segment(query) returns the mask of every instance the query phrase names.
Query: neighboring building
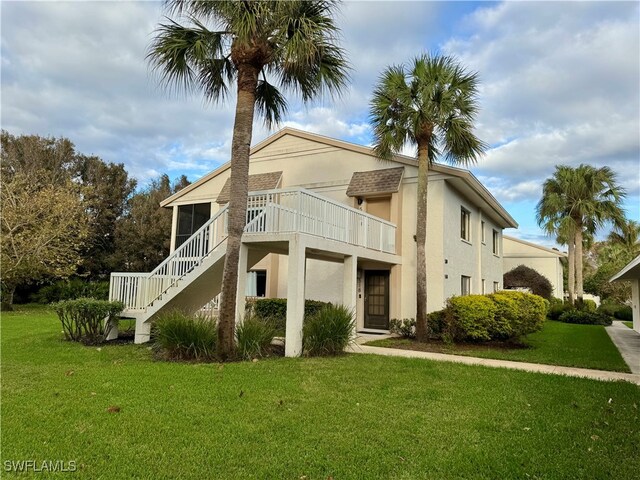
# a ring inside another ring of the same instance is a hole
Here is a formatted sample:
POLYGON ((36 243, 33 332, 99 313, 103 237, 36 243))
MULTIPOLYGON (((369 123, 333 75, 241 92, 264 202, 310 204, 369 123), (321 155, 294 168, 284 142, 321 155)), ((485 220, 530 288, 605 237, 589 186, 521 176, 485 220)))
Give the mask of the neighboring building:
POLYGON ((553 297, 564 299, 563 278, 563 269, 561 258, 566 258, 566 254, 557 250, 538 245, 516 238, 504 235, 503 240, 504 255, 503 266, 505 273, 520 265, 524 265, 533 269, 548 279, 551 283, 553 287, 553 297))
MULTIPOLYGON (((250 271, 239 279, 241 297, 237 309, 241 313, 245 295, 288 298, 287 333, 287 355, 299 354, 302 321, 301 298, 343 303, 355 309, 358 331, 387 331, 390 318, 415 318, 416 301, 415 294, 417 161, 413 158, 399 155, 391 161, 380 161, 370 148, 286 128, 251 148, 248 219, 241 258, 250 271)), ((468 170, 435 164, 430 168, 428 193, 427 250, 428 311, 441 309, 450 296, 471 293, 489 293, 502 287, 503 263, 503 228, 517 228, 516 222, 483 185, 468 170)), ((126 274, 112 274, 112 297, 126 301, 129 315, 138 317, 137 342, 148 339, 148 321, 165 307, 199 308, 219 293, 224 252, 224 211, 228 200, 230 167, 227 163, 162 202, 162 206, 173 210, 172 249, 174 259, 142 279, 126 274), (203 248, 211 253, 202 256, 203 248)))
POLYGON ((631 283, 632 299, 633 329, 640 334, 640 255, 639 255, 619 272, 615 276, 611 278, 610 282, 619 281, 628 281, 631 283))

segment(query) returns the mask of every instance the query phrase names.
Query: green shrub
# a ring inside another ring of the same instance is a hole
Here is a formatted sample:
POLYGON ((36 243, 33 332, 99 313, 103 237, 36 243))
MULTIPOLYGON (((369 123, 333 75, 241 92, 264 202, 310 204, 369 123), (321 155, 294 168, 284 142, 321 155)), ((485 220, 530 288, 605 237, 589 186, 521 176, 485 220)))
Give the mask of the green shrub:
POLYGON ((442 310, 432 312, 427 315, 427 335, 431 338, 441 338, 446 329, 447 324, 446 313, 444 309, 442 310))
POLYGON ((113 323, 124 307, 123 302, 112 302, 87 298, 82 298, 74 300, 66 300, 51 304, 60 319, 66 340, 80 341, 86 344, 97 344, 103 342, 109 334, 113 323))
POLYGON ((623 305, 618 310, 614 312, 614 317, 617 319, 625 321, 632 321, 633 319, 633 314, 631 306, 623 305))
POLYGON ((99 281, 91 282, 76 278, 71 279, 61 280, 49 285, 44 286, 37 292, 31 295, 31 299, 35 302, 43 304, 47 304, 59 301, 83 298, 93 298, 99 300, 107 300, 109 291, 109 282, 105 281, 99 281))
POLYGON ((503 292, 491 294, 488 296, 494 303, 496 307, 494 322, 489 332, 492 339, 507 339, 514 336, 514 327, 519 321, 520 310, 519 303, 510 295, 508 295, 503 292))
POLYGON ((518 306, 518 313, 512 325, 512 336, 516 338, 541 330, 549 310, 549 302, 545 299, 537 295, 523 292, 513 291, 503 291, 499 293, 515 301, 518 306))
POLYGON ((400 335, 405 338, 415 338, 416 334, 415 332, 416 320, 412 318, 407 318, 402 320, 396 319, 391 319, 389 325, 389 329, 391 333, 400 335))
POLYGON ((583 311, 590 312, 596 312, 597 308, 597 305, 594 300, 586 299, 582 301, 582 304, 579 309, 583 311))
POLYGON ((551 299, 552 297, 553 287, 550 281, 544 276, 535 270, 524 265, 519 265, 503 275, 503 284, 505 289, 520 288, 529 288, 532 293, 546 299, 551 299))
POLYGON ((558 319, 558 321, 566 323, 596 325, 611 325, 612 323, 611 317, 601 313, 576 310, 570 310, 563 313, 558 319))
POLYGON ((553 320, 557 320, 563 313, 575 309, 570 303, 566 302, 561 304, 553 303, 551 304, 549 309, 547 313, 548 318, 553 320))
POLYGON ((454 297, 450 298, 447 303, 447 334, 454 340, 491 340, 490 333, 494 327, 494 319, 497 308, 489 297, 482 295, 465 295, 467 296, 454 297))
POLYGON ((250 315, 237 325, 235 334, 236 340, 237 352, 240 358, 247 360, 267 356, 271 351, 271 345, 277 330, 270 321, 264 321, 250 315))
MULTIPOLYGON (((259 319, 271 322, 279 335, 284 335, 286 328, 286 320, 287 300, 279 298, 261 298, 255 299, 247 300, 246 307, 246 312, 250 315, 252 315, 259 319)), ((304 318, 306 319, 315 314, 324 307, 331 304, 326 302, 311 300, 305 300, 305 307, 304 318)))
POLYGON ((216 321, 201 315, 192 316, 179 311, 174 311, 161 315, 155 322, 153 330, 154 345, 156 350, 162 358, 174 360, 186 360, 209 361, 215 358, 217 334, 216 321))
POLYGON ((603 303, 598 307, 597 312, 620 320, 628 321, 632 321, 632 311, 631 307, 623 304, 615 303, 603 303))
POLYGON ((336 355, 342 353, 347 346, 353 341, 353 333, 355 326, 354 313, 345 306, 339 305, 328 305, 319 310, 316 314, 310 317, 305 321, 303 331, 303 349, 305 354, 309 356, 313 356, 336 355))

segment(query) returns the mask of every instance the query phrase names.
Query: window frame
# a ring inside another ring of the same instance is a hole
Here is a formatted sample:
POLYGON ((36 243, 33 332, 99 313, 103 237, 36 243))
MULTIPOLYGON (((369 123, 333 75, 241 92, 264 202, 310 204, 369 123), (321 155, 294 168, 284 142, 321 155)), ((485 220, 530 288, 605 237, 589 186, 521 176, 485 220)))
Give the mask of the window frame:
POLYGON ((461 206, 460 227, 460 239, 466 242, 471 243, 471 212, 463 206, 461 206))
POLYGON ((485 228, 486 230, 486 225, 484 220, 481 220, 481 243, 485 245, 486 245, 486 235, 485 228))
POLYGON ((500 256, 500 238, 499 231, 498 231, 494 229, 492 231, 492 251, 494 255, 499 256, 500 256))
POLYGON ((178 209, 176 221, 176 230, 174 244, 176 249, 182 245, 186 241, 211 218, 211 202, 200 202, 191 204, 178 205, 178 209), (188 207, 190 207, 190 225, 189 227, 190 233, 181 233, 181 211, 188 207), (196 208, 204 205, 208 206, 208 214, 204 215, 204 211, 199 212, 199 216, 204 220, 201 225, 198 225, 196 229, 194 226, 199 222, 196 222, 196 208))
POLYGON ((461 275, 461 296, 471 295, 471 276, 461 275), (465 290, 465 286, 466 288, 466 293, 465 290))

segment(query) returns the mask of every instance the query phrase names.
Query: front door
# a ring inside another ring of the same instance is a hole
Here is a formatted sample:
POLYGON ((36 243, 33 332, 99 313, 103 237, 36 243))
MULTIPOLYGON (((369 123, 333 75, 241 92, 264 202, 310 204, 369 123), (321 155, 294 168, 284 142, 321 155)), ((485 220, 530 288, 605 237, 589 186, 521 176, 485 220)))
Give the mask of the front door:
POLYGON ((364 328, 388 330, 389 326, 389 271, 381 271, 365 270, 365 275, 364 324, 364 328))

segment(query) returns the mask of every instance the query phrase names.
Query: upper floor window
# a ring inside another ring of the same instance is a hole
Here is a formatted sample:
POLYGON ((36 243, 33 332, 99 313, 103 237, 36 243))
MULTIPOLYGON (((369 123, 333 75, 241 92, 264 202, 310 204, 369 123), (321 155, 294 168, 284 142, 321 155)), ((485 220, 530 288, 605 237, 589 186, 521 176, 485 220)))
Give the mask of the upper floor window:
POLYGON ((461 239, 468 241, 470 241, 470 212, 462 207, 461 210, 461 218, 460 231, 461 239))
POLYGON ((486 239, 485 226, 485 222, 483 221, 481 221, 481 242, 484 244, 486 244, 486 239))
POLYGON ((471 277, 467 276, 466 276, 461 276, 461 295, 470 295, 471 277))
POLYGON ((492 250, 494 255, 498 255, 500 254, 499 243, 499 232, 495 230, 493 230, 493 243, 492 250))
POLYGON ((210 219, 211 213, 211 203, 201 203, 199 204, 182 205, 178 206, 178 222, 176 232, 176 236, 175 249, 183 243, 210 219))

